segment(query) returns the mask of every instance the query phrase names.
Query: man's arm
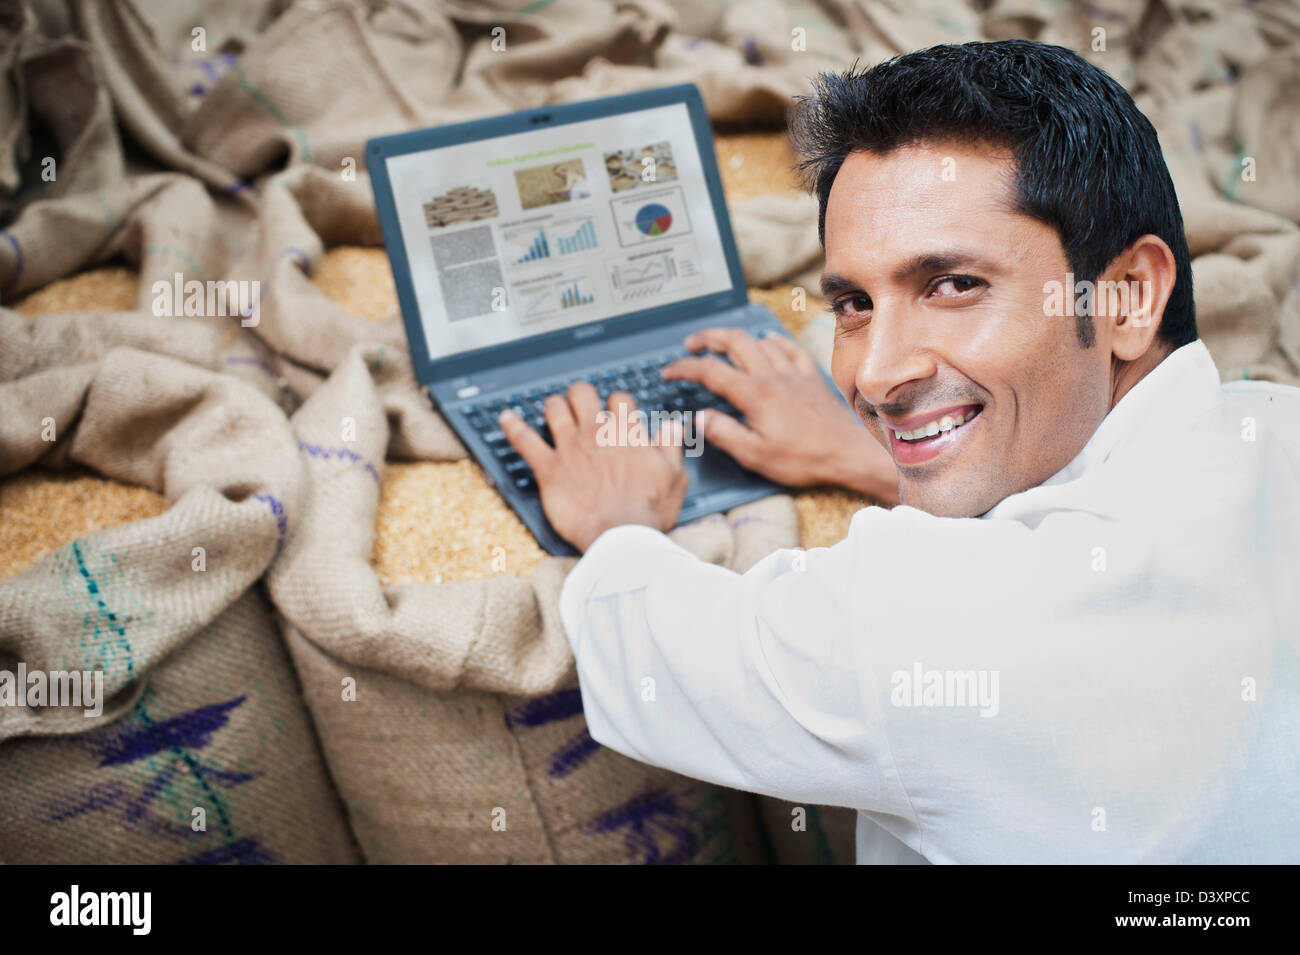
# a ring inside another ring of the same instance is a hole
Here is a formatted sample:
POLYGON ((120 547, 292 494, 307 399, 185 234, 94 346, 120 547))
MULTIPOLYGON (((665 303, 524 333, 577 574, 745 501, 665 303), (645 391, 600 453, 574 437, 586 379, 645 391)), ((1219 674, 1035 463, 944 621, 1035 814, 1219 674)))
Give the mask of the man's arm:
MULTIPOLYGON (((843 598, 854 591, 850 544, 797 556, 816 565, 818 574, 808 572, 792 551, 777 552, 743 575, 699 560, 661 534, 675 524, 688 482, 682 461, 681 428, 670 420, 653 439, 635 420, 622 446, 598 441, 601 404, 593 386, 579 381, 564 396, 552 395, 544 406, 554 448, 512 413, 502 414, 500 427, 536 473, 544 511, 557 532, 587 554, 567 579, 561 603, 564 624, 575 653, 589 725, 595 739, 634 758, 717 783, 795 799, 899 813, 909 812, 882 737, 884 720, 865 711, 878 704, 879 693, 863 686, 854 658, 854 631, 843 598)), ((624 416, 636 405, 629 394, 617 392, 608 399, 610 412, 624 416)))
POLYGON ((561 596, 561 615, 575 655, 588 726, 594 739, 632 758, 711 782, 801 802, 846 806, 908 816, 910 809, 892 766, 877 705, 881 696, 857 661, 850 602, 859 589, 852 579, 853 543, 811 551, 778 551, 742 575, 702 561, 647 526, 611 529, 600 537, 568 578, 561 596))

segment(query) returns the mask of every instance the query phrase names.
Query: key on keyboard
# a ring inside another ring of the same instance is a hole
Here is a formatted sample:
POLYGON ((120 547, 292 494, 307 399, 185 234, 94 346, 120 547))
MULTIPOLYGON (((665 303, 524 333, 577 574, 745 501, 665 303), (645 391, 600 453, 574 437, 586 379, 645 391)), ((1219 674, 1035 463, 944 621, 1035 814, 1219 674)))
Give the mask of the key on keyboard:
MULTIPOLYGON (((592 373, 584 379, 595 386, 603 405, 614 391, 627 391, 633 395, 639 409, 649 413, 655 411, 697 411, 710 407, 736 417, 740 414, 731 404, 696 382, 663 380, 661 367, 686 355, 684 350, 664 354, 655 358, 609 366, 592 373)), ((550 444, 555 443, 544 418, 544 402, 547 395, 566 392, 569 382, 558 381, 464 407, 461 411, 466 421, 500 460, 510 483, 518 490, 535 493, 537 489, 535 478, 527 464, 506 440, 498 425, 498 416, 503 408, 512 408, 550 444)))

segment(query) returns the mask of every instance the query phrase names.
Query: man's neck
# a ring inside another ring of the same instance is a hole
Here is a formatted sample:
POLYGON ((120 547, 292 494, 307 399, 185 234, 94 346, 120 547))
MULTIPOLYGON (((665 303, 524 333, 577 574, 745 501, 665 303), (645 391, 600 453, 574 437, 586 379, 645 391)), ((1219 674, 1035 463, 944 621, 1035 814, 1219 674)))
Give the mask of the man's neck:
POLYGON ((1154 342, 1144 355, 1134 361, 1123 361, 1112 357, 1112 382, 1110 410, 1140 381, 1163 361, 1173 350, 1161 342, 1154 342))

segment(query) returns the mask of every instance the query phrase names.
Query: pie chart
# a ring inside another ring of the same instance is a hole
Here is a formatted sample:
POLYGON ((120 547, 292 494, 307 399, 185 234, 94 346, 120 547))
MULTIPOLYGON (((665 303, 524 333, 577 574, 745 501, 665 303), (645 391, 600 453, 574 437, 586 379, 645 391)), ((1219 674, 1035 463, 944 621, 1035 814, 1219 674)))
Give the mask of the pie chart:
POLYGON ((652 203, 640 208, 636 213, 634 219, 636 228, 646 236, 659 236, 665 234, 670 228, 672 221, 672 215, 669 209, 660 204, 652 203))

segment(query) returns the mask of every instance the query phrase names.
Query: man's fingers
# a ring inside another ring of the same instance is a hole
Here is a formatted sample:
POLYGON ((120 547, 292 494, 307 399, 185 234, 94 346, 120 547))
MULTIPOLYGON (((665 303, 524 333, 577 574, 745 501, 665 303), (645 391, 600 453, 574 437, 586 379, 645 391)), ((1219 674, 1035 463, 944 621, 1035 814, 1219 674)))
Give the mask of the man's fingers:
POLYGON ((774 334, 766 337, 763 341, 780 350, 800 371, 809 372, 817 370, 815 361, 809 353, 790 338, 780 334, 774 334))
POLYGON ((751 468, 758 462, 761 442, 757 434, 735 419, 714 409, 707 409, 696 414, 696 424, 703 439, 728 453, 743 466, 751 468))
POLYGON ((698 382, 743 410, 748 403, 747 399, 753 391, 752 378, 744 372, 713 356, 682 358, 663 369, 663 376, 667 381, 681 378, 698 382))
POLYGON ((540 435, 535 431, 518 415, 512 411, 504 410, 499 417, 499 426, 510 443, 534 472, 539 475, 547 469, 555 452, 540 435))
POLYGON ((617 414, 621 411, 625 414, 636 408, 636 402, 634 397, 630 392, 619 390, 611 393, 608 399, 608 410, 617 414))
POLYGON ((564 395, 552 394, 545 399, 544 406, 544 413, 557 449, 561 447, 562 443, 567 444, 576 431, 576 423, 568 400, 564 395))
POLYGON ((615 391, 608 398, 608 408, 615 416, 615 422, 621 435, 620 444, 624 436, 629 446, 644 446, 651 443, 645 414, 637 409, 636 401, 630 393, 625 391, 615 391))
POLYGON ((734 328, 710 328, 689 335, 685 340, 685 346, 692 351, 710 350, 727 355, 736 366, 745 371, 755 372, 769 366, 769 360, 758 346, 758 342, 744 329, 734 328))
POLYGON ((663 453, 666 459, 672 464, 677 465, 681 463, 683 458, 683 426, 679 419, 669 418, 663 422, 654 438, 654 443, 663 453))
POLYGON ((602 409, 602 405, 596 388, 588 382, 582 381, 576 381, 568 388, 568 396, 579 430, 583 432, 593 432, 598 425, 597 416, 602 409))

